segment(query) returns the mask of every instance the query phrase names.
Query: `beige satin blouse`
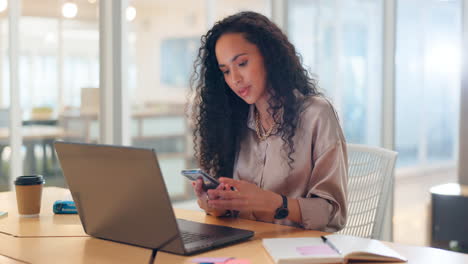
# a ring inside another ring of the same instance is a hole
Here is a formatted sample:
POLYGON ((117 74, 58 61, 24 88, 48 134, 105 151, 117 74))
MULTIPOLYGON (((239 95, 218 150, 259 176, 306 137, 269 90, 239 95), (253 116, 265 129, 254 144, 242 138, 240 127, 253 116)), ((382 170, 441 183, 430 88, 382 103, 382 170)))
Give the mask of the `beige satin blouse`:
MULTIPOLYGON (((346 144, 336 113, 329 101, 319 96, 313 96, 306 99, 304 110, 301 114, 294 139, 295 152, 292 156, 295 160, 292 170, 288 165, 287 152, 283 147, 283 142, 280 136, 273 135, 263 141, 259 141, 255 131, 254 106, 251 106, 247 125, 249 129, 241 144, 234 168, 234 178, 254 183, 260 187, 289 197, 298 199, 303 223, 293 223, 287 220, 276 220, 276 223, 300 226, 304 228, 332 232, 342 229, 346 223, 347 209, 347 174, 348 170, 346 144)), ((246 215, 241 212, 240 217, 255 218, 252 214, 246 215)))

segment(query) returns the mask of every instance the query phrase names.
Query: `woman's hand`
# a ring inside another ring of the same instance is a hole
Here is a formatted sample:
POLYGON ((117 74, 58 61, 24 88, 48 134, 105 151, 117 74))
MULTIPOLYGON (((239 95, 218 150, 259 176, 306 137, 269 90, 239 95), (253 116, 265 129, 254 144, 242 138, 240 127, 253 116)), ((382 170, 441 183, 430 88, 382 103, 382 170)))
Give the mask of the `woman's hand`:
POLYGON ((207 201, 210 208, 214 208, 218 210, 229 210, 248 211, 253 212, 255 216, 264 220, 272 219, 276 209, 282 204, 282 200, 281 196, 273 192, 264 190, 253 184, 245 181, 241 181, 223 177, 219 179, 220 183, 226 186, 233 186, 236 190, 231 192, 230 188, 226 188, 226 190, 218 189, 208 190, 208 195, 211 197, 216 197, 220 199, 211 199, 207 201))
MULTIPOLYGON (((207 213, 214 216, 221 216, 225 215, 226 211, 227 210, 211 208, 208 204, 209 199, 210 200, 219 199, 219 196, 211 195, 211 196, 206 192, 203 190, 202 185, 203 187, 203 182, 201 178, 194 181, 192 182, 192 186, 196 195, 198 199, 197 202, 200 208, 204 210, 207 213)), ((215 190, 223 190, 225 186, 224 184, 220 184, 215 190)))

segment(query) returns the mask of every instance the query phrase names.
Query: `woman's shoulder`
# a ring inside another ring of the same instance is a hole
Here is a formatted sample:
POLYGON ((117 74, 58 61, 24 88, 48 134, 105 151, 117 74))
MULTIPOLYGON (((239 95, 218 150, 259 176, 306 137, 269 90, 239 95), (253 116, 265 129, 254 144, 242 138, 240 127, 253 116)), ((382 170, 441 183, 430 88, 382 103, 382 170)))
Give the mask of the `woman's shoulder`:
POLYGON ((317 153, 323 153, 339 141, 346 142, 337 114, 333 105, 328 99, 322 96, 311 96, 304 99, 303 110, 299 127, 303 131, 304 135, 308 135, 312 136, 317 153))
POLYGON ((322 119, 325 118, 338 119, 336 111, 332 104, 330 100, 321 95, 315 95, 313 96, 308 96, 304 97, 302 110, 303 114, 306 119, 313 118, 318 118, 322 119))

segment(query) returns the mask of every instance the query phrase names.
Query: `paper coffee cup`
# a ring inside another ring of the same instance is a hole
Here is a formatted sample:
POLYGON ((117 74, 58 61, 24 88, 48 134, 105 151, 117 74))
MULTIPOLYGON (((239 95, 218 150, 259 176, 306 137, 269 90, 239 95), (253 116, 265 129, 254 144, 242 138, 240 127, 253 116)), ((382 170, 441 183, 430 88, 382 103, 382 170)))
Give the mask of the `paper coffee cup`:
POLYGON ((14 183, 15 185, 17 201, 18 211, 21 217, 37 217, 40 213, 42 193, 43 184, 45 183, 43 176, 39 175, 34 175, 30 176, 21 176, 17 177, 14 183))

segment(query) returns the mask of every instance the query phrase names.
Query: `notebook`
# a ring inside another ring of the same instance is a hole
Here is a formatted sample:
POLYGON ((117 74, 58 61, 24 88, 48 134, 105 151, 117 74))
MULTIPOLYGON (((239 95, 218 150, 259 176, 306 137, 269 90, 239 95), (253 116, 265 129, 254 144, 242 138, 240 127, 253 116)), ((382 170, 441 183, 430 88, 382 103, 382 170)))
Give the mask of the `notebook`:
POLYGON ((291 264, 314 263, 346 263, 350 260, 371 261, 379 262, 380 261, 405 262, 408 260, 379 241, 375 240, 335 234, 326 236, 328 242, 325 243, 320 237, 281 238, 265 239, 262 242, 264 247, 276 264, 291 264))

